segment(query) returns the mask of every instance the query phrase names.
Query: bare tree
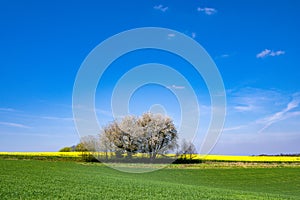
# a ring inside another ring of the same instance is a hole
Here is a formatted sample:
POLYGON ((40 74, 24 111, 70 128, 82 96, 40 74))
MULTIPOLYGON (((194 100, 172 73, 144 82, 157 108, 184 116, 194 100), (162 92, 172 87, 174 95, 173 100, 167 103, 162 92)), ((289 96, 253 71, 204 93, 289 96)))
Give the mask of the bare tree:
POLYGON ((96 151, 99 145, 98 140, 99 139, 95 136, 89 135, 82 137, 79 144, 83 146, 77 148, 82 148, 83 151, 87 151, 94 152, 96 151))
POLYGON ((139 151, 140 147, 142 134, 141 130, 143 130, 138 126, 137 119, 137 118, 133 116, 127 116, 117 124, 118 130, 117 134, 117 138, 115 138, 117 141, 117 147, 124 150, 127 154, 127 157, 131 158, 133 154, 139 151))
POLYGON ((148 153, 151 160, 155 159, 158 154, 163 154, 170 150, 172 150, 176 147, 177 143, 177 131, 173 122, 170 118, 162 115, 146 113, 139 118, 132 116, 128 116, 118 122, 116 121, 103 128, 100 139, 102 144, 109 146, 115 153, 120 152, 127 153, 128 158, 131 158, 132 154, 139 152, 144 153, 148 153))
POLYGON ((184 159, 187 159, 187 155, 189 155, 189 159, 192 159, 193 158, 193 154, 196 154, 197 152, 195 147, 193 143, 189 141, 186 141, 184 138, 181 143, 181 154, 182 154, 184 159))
POLYGON ((170 150, 172 150, 176 147, 177 143, 177 131, 173 122, 171 118, 158 114, 144 113, 140 118, 138 122, 139 126, 143 128, 142 147, 142 151, 149 154, 150 159, 155 159, 158 154, 163 154, 170 150))
MULTIPOLYGON (((121 130, 119 127, 118 123, 115 121, 102 128, 104 129, 102 131, 100 134, 100 145, 104 148, 106 152, 109 152, 110 151, 115 153, 116 157, 121 157, 124 152, 123 148, 121 130)), ((106 154, 106 158, 108 158, 107 153, 106 154)))
POLYGON ((110 157, 112 152, 113 152, 113 145, 112 143, 107 136, 103 133, 101 134, 99 134, 99 150, 100 152, 104 152, 105 154, 105 158, 106 160, 110 157))

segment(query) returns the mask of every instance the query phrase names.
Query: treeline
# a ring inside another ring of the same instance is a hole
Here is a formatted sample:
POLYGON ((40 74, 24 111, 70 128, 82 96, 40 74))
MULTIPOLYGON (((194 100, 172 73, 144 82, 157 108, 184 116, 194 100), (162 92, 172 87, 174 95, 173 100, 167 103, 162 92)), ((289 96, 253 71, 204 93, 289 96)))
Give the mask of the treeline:
POLYGON ((144 113, 141 117, 131 116, 127 116, 118 121, 114 121, 105 126, 100 134, 92 136, 91 135, 82 137, 79 144, 71 147, 64 147, 59 151, 73 151, 88 152, 99 160, 104 160, 112 162, 117 161, 135 162, 136 161, 158 162, 157 159, 166 161, 179 159, 188 159, 192 160, 193 154, 196 154, 196 149, 192 142, 183 139, 179 146, 178 137, 178 133, 172 119, 169 117, 158 114, 144 113))
POLYGON ((280 153, 282 154, 274 154, 276 155, 272 154, 261 154, 257 156, 282 156, 295 157, 299 157, 300 155, 300 153, 288 154, 280 153))

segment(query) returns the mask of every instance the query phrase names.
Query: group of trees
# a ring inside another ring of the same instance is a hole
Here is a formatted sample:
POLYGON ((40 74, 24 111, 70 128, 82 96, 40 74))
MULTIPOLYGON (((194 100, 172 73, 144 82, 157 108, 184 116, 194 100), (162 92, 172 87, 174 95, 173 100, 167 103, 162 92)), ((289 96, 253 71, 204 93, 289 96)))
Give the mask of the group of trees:
MULTIPOLYGON (((73 148, 74 151, 104 152, 106 159, 110 157, 113 153, 117 157, 121 157, 125 154, 127 158, 131 158, 133 154, 140 153, 147 154, 149 159, 154 160, 159 155, 163 155, 172 151, 178 150, 179 147, 178 142, 178 133, 174 124, 171 118, 158 114, 146 113, 139 117, 131 116, 127 116, 118 121, 114 121, 103 127, 102 132, 96 136, 86 136, 82 138, 80 143, 73 148)), ((192 154, 196 153, 196 150, 194 146, 191 142, 187 142, 183 140, 181 145, 181 150, 176 152, 185 155, 190 154, 190 159, 192 154)), ((69 148, 64 150, 70 150, 69 148)))
POLYGON ((164 154, 170 151, 175 149, 177 145, 178 134, 174 124, 171 118, 160 115, 156 115, 149 113, 145 113, 140 117, 128 116, 124 118, 120 121, 115 121, 103 128, 103 131, 100 136, 100 140, 102 149, 99 149, 105 152, 114 152, 118 155, 126 153, 129 158, 135 153, 147 153, 150 159, 155 159, 158 154, 164 154))
POLYGON ((85 152, 89 151, 81 141, 79 144, 71 146, 72 147, 64 147, 59 150, 59 152, 85 152))

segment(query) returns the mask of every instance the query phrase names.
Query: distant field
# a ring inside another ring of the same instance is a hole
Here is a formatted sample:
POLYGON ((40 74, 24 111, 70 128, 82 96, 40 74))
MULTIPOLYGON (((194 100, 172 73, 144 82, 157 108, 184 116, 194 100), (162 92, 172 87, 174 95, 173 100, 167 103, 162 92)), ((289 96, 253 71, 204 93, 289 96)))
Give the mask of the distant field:
POLYGON ((9 199, 216 199, 214 200, 224 199, 300 199, 300 167, 243 168, 239 166, 223 167, 221 163, 217 165, 201 164, 192 169, 188 167, 174 168, 167 168, 149 173, 137 174, 122 173, 107 167, 99 163, 65 162, 61 162, 30 160, 12 160, 0 159, 0 199, 4 200, 9 199))
MULTIPOLYGON (((244 162, 299 162, 300 164, 300 157, 298 156, 235 156, 215 155, 211 155, 203 156, 195 154, 191 156, 193 160, 198 159, 204 161, 213 161, 244 162)), ((44 158, 54 158, 52 159, 61 158, 70 158, 74 160, 81 158, 83 154, 82 152, 0 152, 0 157, 4 157, 27 158, 37 157, 44 158)), ((134 157, 138 157, 142 155, 138 154, 134 157)), ((176 156, 171 154, 170 154, 170 156, 176 156)), ((186 156, 189 158, 189 155, 186 156)))

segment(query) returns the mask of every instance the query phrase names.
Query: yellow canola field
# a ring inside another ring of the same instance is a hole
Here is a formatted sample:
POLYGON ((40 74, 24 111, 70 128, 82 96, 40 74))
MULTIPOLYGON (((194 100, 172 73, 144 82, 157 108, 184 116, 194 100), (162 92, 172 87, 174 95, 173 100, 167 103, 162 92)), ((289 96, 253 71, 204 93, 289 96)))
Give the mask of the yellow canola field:
POLYGON ((80 152, 0 152, 0 157, 1 155, 14 156, 26 156, 33 157, 31 156, 44 157, 81 157, 82 155, 82 153, 80 152))
POLYGON ((195 155, 194 154, 193 159, 202 159, 210 161, 232 161, 251 162, 300 162, 300 157, 298 156, 238 156, 220 155, 211 155, 203 156, 199 155, 195 155))
MULTIPOLYGON (((241 156, 219 155, 205 155, 207 156, 202 155, 194 154, 190 156, 193 159, 197 159, 209 161, 231 161, 252 162, 300 162, 300 156, 241 156)), ((81 152, 0 152, 0 156, 3 155, 12 156, 45 157, 80 157, 84 154, 81 152)), ((147 154, 135 154, 137 155, 133 155, 133 157, 147 157, 147 154)), ((102 152, 97 152, 96 155, 100 156, 99 155, 103 156, 106 154, 102 152)), ((166 156, 176 158, 175 154, 170 154, 166 156)), ((189 153, 186 157, 186 158, 190 158, 190 157, 189 153)), ((111 157, 111 153, 107 156, 111 157)))

